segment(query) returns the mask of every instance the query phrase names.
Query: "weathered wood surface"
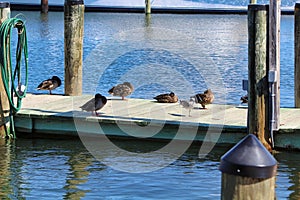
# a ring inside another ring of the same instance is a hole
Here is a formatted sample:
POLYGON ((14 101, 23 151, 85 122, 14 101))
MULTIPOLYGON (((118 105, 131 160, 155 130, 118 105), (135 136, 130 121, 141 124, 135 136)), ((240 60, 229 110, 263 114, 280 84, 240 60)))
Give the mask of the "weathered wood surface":
POLYGON ((145 14, 151 14, 151 0, 145 0, 145 14))
POLYGON ((49 8, 48 1, 49 0, 41 0, 41 12, 44 13, 48 13, 49 8))
MULTIPOLYGON (((10 127, 9 126, 9 122, 7 119, 9 115, 10 106, 9 103, 8 99, 3 83, 2 75, 0 72, 0 113, 0 136, 1 138, 5 137, 10 127)), ((1 4, 2 8, 0 8, 0 25, 1 25, 3 21, 9 18, 10 18, 10 7, 9 3, 6 2, 5 4, 4 2, 1 4)))
POLYGON ((84 22, 84 4, 80 4, 79 3, 75 5, 70 3, 66 0, 64 10, 64 35, 65 69, 65 94, 73 96, 82 94, 82 70, 83 48, 83 44, 84 22))
MULTIPOLYGON (((51 95, 41 95, 27 94, 26 98, 22 101, 22 108, 15 117, 16 126, 16 130, 24 132, 47 133, 65 134, 70 135, 77 131, 74 125, 74 118, 81 119, 85 125, 87 130, 94 134, 99 134, 96 130, 92 130, 92 124, 96 122, 104 124, 111 125, 109 132, 117 135, 120 134, 114 131, 119 129, 114 129, 113 125, 121 123, 131 125, 133 124, 146 125, 150 122, 155 126, 161 126, 165 125, 171 127, 180 125, 192 129, 196 127, 199 130, 195 140, 203 140, 208 127, 216 128, 216 133, 220 128, 222 132, 218 142, 223 143, 235 143, 239 141, 247 134, 247 107, 243 106, 210 104, 207 109, 199 109, 200 105, 195 107, 191 113, 191 117, 188 116, 188 110, 183 109, 178 103, 170 104, 157 103, 153 100, 137 99, 130 98, 124 101, 114 97, 110 98, 104 108, 100 110, 101 116, 97 117, 91 115, 91 113, 81 111, 80 106, 93 97, 93 95, 73 96, 51 95)), ((281 124, 279 132, 275 136, 275 146, 282 147, 300 148, 300 124, 298 119, 300 118, 300 109, 290 108, 281 108, 281 124)), ((212 131, 211 135, 211 139, 219 136, 212 131)), ((167 134, 158 137, 171 138, 172 134, 167 135, 167 134)))
POLYGON ((269 56, 268 60, 269 66, 269 74, 271 70, 272 71, 276 72, 276 81, 273 82, 269 79, 269 90, 273 92, 274 97, 269 99, 269 114, 271 122, 270 123, 270 131, 274 130, 278 130, 280 122, 280 116, 279 118, 280 112, 280 42, 281 10, 281 0, 271 0, 269 8, 269 35, 268 41, 269 47, 269 56), (273 119, 271 119, 271 115, 273 112, 273 119))
POLYGON ((271 150, 272 148, 269 142, 270 133, 269 126, 269 118, 268 114, 269 110, 269 103, 268 78, 268 64, 267 60, 268 54, 267 44, 268 22, 268 7, 264 5, 249 5, 248 8, 248 74, 248 82, 249 110, 248 114, 249 122, 248 132, 257 135, 259 139, 264 145, 267 149, 271 150))
POLYGON ((276 177, 275 176, 271 178, 265 179, 261 179, 246 177, 232 175, 224 173, 222 175, 222 189, 225 192, 221 192, 222 196, 221 197, 222 200, 228 200, 253 199, 257 199, 274 200, 275 198, 275 181, 276 177))

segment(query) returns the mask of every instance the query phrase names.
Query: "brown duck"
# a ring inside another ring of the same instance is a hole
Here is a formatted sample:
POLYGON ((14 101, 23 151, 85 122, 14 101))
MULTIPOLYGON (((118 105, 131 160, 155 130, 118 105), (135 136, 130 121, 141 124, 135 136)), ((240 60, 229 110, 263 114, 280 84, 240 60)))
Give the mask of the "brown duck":
POLYGON ((178 102, 178 97, 172 92, 168 94, 161 94, 153 98, 157 100, 157 102, 162 103, 174 103, 178 102))
POLYGON ((106 97, 101 95, 102 94, 97 93, 94 98, 93 98, 80 107, 81 109, 85 111, 92 112, 92 116, 95 113, 96 116, 98 116, 100 115, 96 112, 99 110, 104 107, 107 102, 107 101, 106 97))
POLYGON ((195 99, 195 103, 201 104, 201 105, 205 110, 206 108, 205 106, 212 103, 214 100, 214 95, 211 90, 212 89, 207 89, 209 90, 205 90, 204 93, 200 93, 193 96, 190 98, 194 98, 195 99))
POLYGON ((128 82, 124 82, 123 84, 119 84, 111 88, 108 92, 110 94, 114 96, 118 96, 122 97, 122 100, 124 100, 126 96, 131 95, 134 90, 134 88, 132 84, 128 82))
POLYGON ((55 89, 61 85, 61 79, 59 77, 55 76, 54 76, 50 79, 48 79, 43 81, 38 85, 37 90, 49 90, 49 93, 52 94, 51 91, 55 89))
POLYGON ((248 95, 244 95, 246 96, 243 96, 240 98, 241 104, 246 103, 248 103, 248 95))

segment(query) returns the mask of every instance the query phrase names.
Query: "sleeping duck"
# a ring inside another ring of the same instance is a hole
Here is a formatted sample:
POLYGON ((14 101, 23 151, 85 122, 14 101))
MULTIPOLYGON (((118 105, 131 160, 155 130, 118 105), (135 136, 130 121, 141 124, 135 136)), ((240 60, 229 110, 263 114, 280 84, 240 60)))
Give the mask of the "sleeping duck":
POLYGON ((108 92, 110 94, 114 96, 118 96, 122 97, 122 99, 123 101, 125 97, 131 94, 134 90, 134 88, 132 84, 128 82, 123 82, 125 83, 119 84, 111 88, 108 92))
POLYGON ((95 113, 96 116, 98 116, 100 115, 96 112, 99 110, 104 107, 107 102, 107 101, 106 97, 101 95, 102 94, 97 93, 94 98, 90 100, 80 107, 81 109, 85 111, 92 112, 92 116, 95 113))
POLYGON ((153 98, 157 100, 157 102, 162 103, 174 103, 178 102, 178 97, 172 92, 168 94, 161 94, 153 98))
POLYGON ((214 95, 211 90, 212 89, 207 89, 209 90, 205 90, 204 93, 200 93, 193 96, 190 98, 194 98, 195 99, 195 103, 201 104, 204 109, 206 109, 205 106, 212 103, 214 99, 214 95))
POLYGON ((248 103, 248 95, 244 95, 246 96, 243 96, 240 98, 241 104, 246 103, 248 103))
POLYGON ((61 81, 59 77, 55 76, 54 76, 50 79, 48 79, 43 81, 38 85, 37 90, 49 90, 50 94, 52 94, 51 91, 55 89, 61 85, 61 81))

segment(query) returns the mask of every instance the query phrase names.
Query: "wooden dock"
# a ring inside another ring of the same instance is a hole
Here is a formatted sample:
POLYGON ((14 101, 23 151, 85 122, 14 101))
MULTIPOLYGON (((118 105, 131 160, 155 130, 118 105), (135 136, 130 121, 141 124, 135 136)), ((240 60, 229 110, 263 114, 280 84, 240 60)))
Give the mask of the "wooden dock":
MULTIPOLYGON (((92 95, 74 96, 35 94, 27 94, 26 98, 22 102, 22 109, 15 115, 15 127, 18 135, 23 134, 40 137, 44 135, 65 136, 92 135, 105 135, 111 137, 121 137, 151 139, 165 139, 170 140, 174 139, 183 140, 188 140, 234 144, 241 140, 247 133, 247 107, 232 105, 222 105, 214 104, 208 105, 208 109, 201 109, 199 104, 191 111, 191 116, 188 116, 188 111, 180 106, 179 103, 169 104, 158 103, 154 100, 136 99, 130 98, 124 101, 114 97, 110 98, 104 108, 99 111, 100 116, 94 116, 90 113, 81 111, 80 106, 93 97, 92 95)), ((275 147, 280 148, 285 148, 300 149, 300 109, 288 108, 281 108, 280 129, 275 135, 275 147)))

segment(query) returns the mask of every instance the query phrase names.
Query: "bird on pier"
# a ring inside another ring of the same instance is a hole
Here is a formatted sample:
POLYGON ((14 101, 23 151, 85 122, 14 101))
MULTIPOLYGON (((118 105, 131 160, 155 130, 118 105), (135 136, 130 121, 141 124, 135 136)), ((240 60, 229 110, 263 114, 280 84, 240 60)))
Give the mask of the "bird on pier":
POLYGON ((189 112, 189 118, 191 115, 191 111, 194 107, 195 99, 194 98, 190 98, 190 100, 188 101, 184 100, 180 100, 180 105, 184 106, 182 107, 188 110, 189 112))
POLYGON ((200 105, 204 108, 202 109, 206 109, 206 107, 205 106, 212 103, 214 100, 214 95, 211 90, 212 89, 208 89, 203 92, 205 93, 200 93, 193 96, 190 98, 194 98, 195 99, 195 103, 202 104, 200 105))
POLYGON ((168 94, 169 93, 157 95, 157 96, 153 98, 157 100, 157 102, 162 103, 174 103, 178 102, 178 98, 176 94, 175 96, 175 93, 171 92, 168 94))
POLYGON ((43 81, 38 85, 37 90, 49 90, 49 93, 52 94, 52 92, 51 91, 55 89, 61 85, 61 79, 59 77, 55 76, 54 76, 50 79, 48 79, 43 81))
POLYGON ((243 96, 240 98, 241 104, 248 103, 248 95, 244 95, 246 96, 243 96))
POLYGON ((100 115, 96 112, 99 110, 104 107, 107 102, 107 98, 106 97, 101 95, 102 94, 97 93, 94 98, 93 98, 80 107, 81 109, 85 111, 92 112, 92 116, 95 113, 96 116, 98 116, 100 115))
POLYGON ((108 92, 110 94, 114 96, 118 96, 122 97, 122 100, 124 100, 126 96, 131 95, 134 90, 134 88, 132 84, 128 82, 123 82, 125 83, 119 84, 111 88, 108 92))

